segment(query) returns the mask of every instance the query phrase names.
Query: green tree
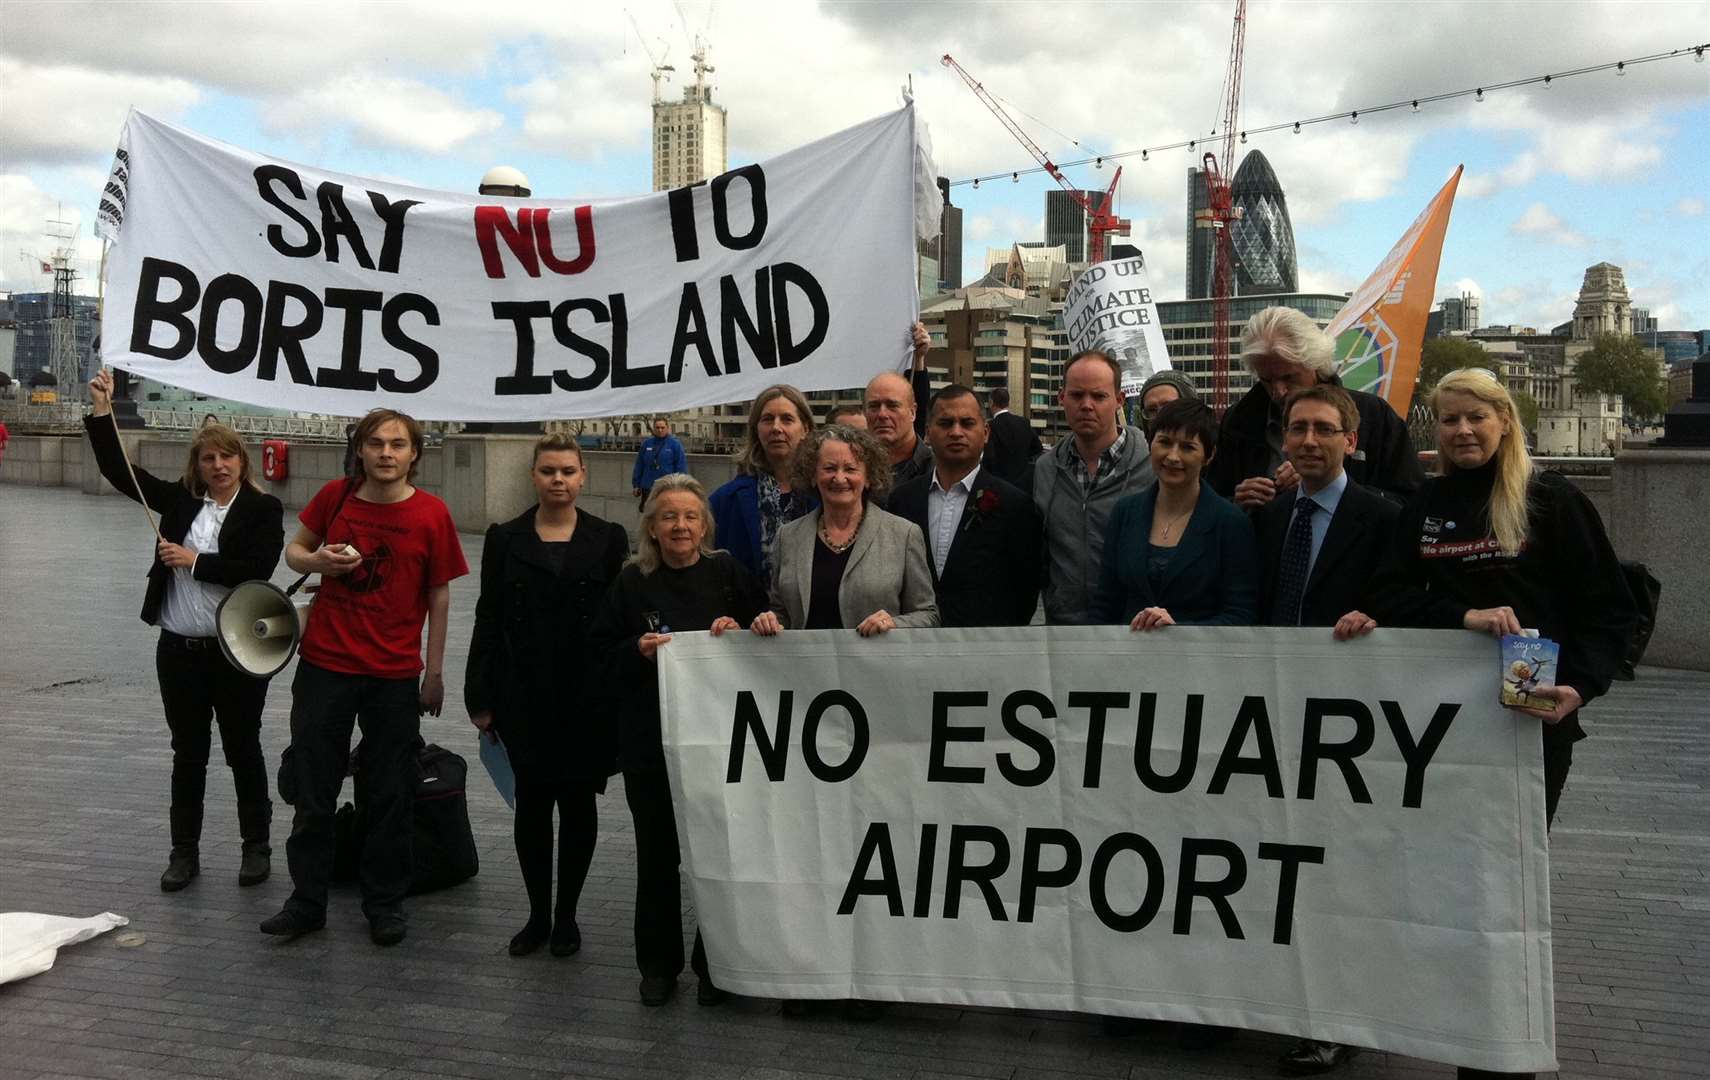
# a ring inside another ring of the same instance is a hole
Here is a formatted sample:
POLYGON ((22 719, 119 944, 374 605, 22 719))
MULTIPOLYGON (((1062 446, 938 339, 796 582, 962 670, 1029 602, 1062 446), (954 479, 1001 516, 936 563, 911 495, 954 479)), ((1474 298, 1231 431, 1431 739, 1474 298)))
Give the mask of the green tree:
POLYGON ((1423 345, 1419 370, 1416 383, 1416 394, 1428 393, 1442 377, 1452 371, 1470 367, 1490 367, 1490 357, 1481 346, 1465 338, 1449 337, 1439 337, 1426 340, 1423 345))
POLYGON ((1539 406, 1535 398, 1529 393, 1523 390, 1514 391, 1512 395, 1523 426, 1527 432, 1537 432, 1539 406))
POLYGON ((1623 398, 1626 412, 1631 418, 1643 421, 1661 416, 1667 409, 1667 383, 1660 364, 1636 337, 1611 333, 1597 335, 1591 349, 1577 357, 1573 373, 1579 390, 1596 393, 1618 394, 1623 398))

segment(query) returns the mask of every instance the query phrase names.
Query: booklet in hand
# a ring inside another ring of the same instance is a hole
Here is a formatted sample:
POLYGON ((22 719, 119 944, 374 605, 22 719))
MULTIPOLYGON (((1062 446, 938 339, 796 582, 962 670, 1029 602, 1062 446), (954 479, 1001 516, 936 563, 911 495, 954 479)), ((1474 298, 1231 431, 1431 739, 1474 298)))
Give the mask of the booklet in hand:
POLYGON ((1558 671, 1559 645, 1554 641, 1537 636, 1537 631, 1531 630, 1519 635, 1503 635, 1500 643, 1502 679, 1499 700, 1503 706, 1517 706, 1550 709, 1556 704, 1554 700, 1535 696, 1535 690, 1554 687, 1558 671))

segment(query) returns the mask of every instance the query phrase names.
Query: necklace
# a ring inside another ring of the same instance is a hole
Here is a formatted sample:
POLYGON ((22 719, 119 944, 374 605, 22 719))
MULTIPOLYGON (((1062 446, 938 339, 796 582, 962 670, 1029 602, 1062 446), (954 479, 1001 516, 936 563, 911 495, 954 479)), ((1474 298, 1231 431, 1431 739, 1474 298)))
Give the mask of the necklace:
POLYGON ((833 554, 841 554, 850 549, 857 539, 862 517, 857 517, 850 531, 850 535, 846 541, 839 543, 833 540, 830 533, 828 524, 822 519, 822 523, 818 533, 820 539, 833 554))
POLYGON ((1164 524, 1161 530, 1161 538, 1164 542, 1169 540, 1174 529, 1185 522, 1192 514, 1194 507, 1190 506, 1187 510, 1164 524))

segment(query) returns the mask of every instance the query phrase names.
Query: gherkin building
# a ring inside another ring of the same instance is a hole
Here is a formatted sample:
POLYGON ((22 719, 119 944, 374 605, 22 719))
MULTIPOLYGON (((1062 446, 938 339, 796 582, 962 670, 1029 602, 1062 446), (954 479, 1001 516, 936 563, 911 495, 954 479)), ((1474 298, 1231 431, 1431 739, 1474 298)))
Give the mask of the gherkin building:
POLYGON ((1283 192, 1275 173, 1262 153, 1253 150, 1244 157, 1232 183, 1231 200, 1239 215, 1232 224, 1235 271, 1234 292, 1238 295, 1298 292, 1295 242, 1283 192))

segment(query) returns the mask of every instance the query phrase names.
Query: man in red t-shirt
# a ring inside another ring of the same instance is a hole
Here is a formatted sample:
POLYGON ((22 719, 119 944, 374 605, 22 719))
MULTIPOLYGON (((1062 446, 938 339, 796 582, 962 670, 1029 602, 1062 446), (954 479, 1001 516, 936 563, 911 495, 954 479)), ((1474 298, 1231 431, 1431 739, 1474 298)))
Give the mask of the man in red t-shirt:
POLYGON ((263 933, 294 936, 324 927, 327 890, 334 858, 334 814, 347 763, 353 725, 360 725, 357 801, 366 823, 358 877, 374 943, 394 945, 406 936, 402 902, 411 880, 412 795, 421 711, 438 715, 444 699, 443 665, 451 580, 469 572, 451 516, 442 500, 411 485, 423 445, 422 426, 406 414, 376 408, 356 426, 354 476, 326 484, 300 513, 301 528, 285 550, 286 563, 300 573, 319 573, 323 581, 308 618, 293 688, 290 753, 296 792, 293 830, 285 846, 295 890, 281 912, 261 923, 263 933), (426 617, 428 633, 425 667, 422 658, 422 625, 426 617))

